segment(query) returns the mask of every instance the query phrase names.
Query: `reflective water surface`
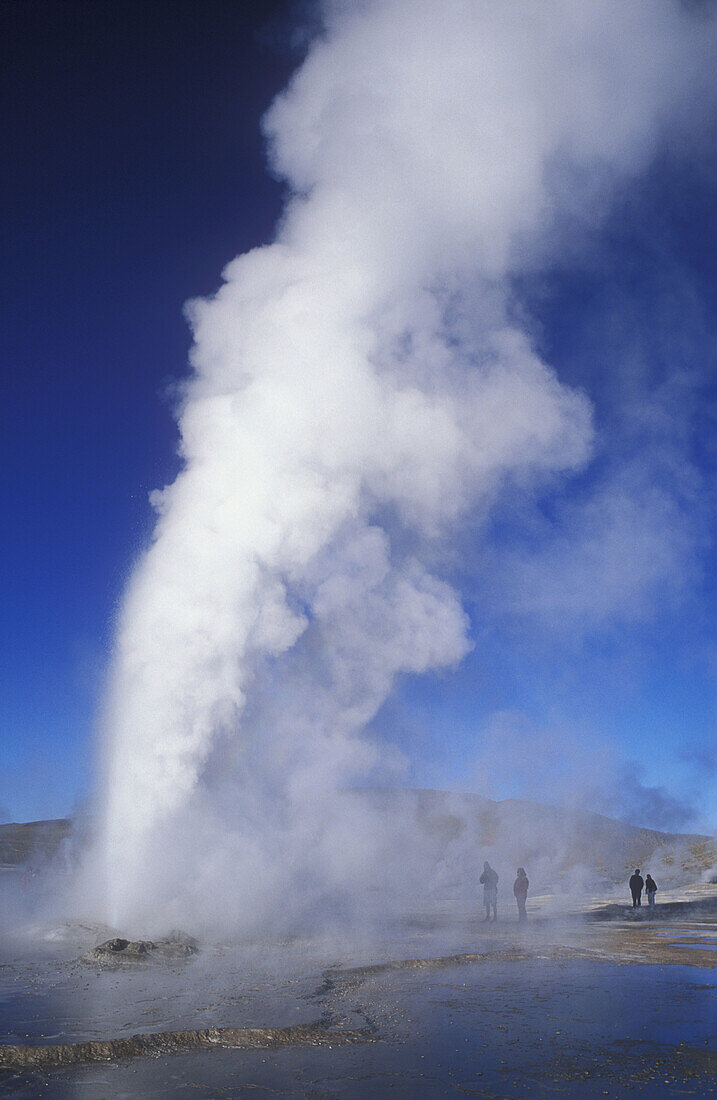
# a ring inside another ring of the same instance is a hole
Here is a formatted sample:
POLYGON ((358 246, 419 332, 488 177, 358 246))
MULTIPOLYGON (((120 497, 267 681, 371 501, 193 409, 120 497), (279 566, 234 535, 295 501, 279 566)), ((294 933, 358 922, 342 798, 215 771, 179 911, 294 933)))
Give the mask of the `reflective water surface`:
POLYGON ((704 1095, 714 1078, 715 967, 630 961, 635 951, 630 931, 554 926, 519 930, 507 924, 487 934, 479 925, 464 923, 384 928, 380 936, 337 936, 284 943, 204 944, 200 955, 179 966, 100 971, 76 961, 89 932, 69 929, 44 939, 42 948, 4 955, 0 969, 0 1037, 3 1043, 58 1043, 209 1026, 275 1026, 322 1021, 334 1028, 365 1028, 366 1042, 356 1046, 298 1046, 276 1050, 220 1049, 83 1066, 41 1074, 1 1071, 0 1091, 15 1096, 101 1097, 248 1096, 312 1097, 573 1095, 620 1096, 626 1088, 660 1095, 704 1095))

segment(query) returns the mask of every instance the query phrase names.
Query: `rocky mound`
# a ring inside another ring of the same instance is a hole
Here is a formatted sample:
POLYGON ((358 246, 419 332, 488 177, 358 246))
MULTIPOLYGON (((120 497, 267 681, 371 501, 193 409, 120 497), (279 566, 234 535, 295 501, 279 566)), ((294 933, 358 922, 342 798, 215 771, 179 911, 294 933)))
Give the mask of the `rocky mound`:
POLYGON ((198 942, 192 937, 180 932, 173 932, 167 937, 156 941, 144 940, 129 940, 119 937, 112 938, 86 952, 80 959, 83 963, 104 968, 143 965, 150 963, 164 963, 181 962, 198 953, 198 942))

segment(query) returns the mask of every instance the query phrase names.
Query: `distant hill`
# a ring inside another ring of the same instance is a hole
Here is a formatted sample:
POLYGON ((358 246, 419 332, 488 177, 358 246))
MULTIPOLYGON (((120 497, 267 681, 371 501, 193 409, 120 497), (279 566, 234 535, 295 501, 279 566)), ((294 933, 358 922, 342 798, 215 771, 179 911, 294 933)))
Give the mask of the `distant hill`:
POLYGON ((421 836, 435 863, 444 863, 446 884, 454 874, 456 882, 471 874, 470 859, 480 862, 486 858, 512 870, 521 865, 531 868, 531 880, 538 886, 573 877, 592 878, 599 886, 622 882, 637 865, 658 875, 664 884, 693 882, 717 862, 714 840, 708 835, 672 833, 634 826, 586 810, 554 806, 518 799, 495 801, 479 795, 430 790, 371 788, 352 792, 354 796, 365 800, 390 832, 411 830, 421 836))
POLYGON ((0 865, 16 866, 34 862, 43 863, 52 858, 57 852, 63 840, 71 835, 72 819, 56 819, 25 823, 15 823, 0 825, 0 865))
MULTIPOLYGON (((517 799, 496 801, 474 794, 395 788, 359 788, 344 792, 344 797, 356 800, 369 812, 371 823, 387 837, 394 849, 405 853, 417 873, 439 871, 435 887, 450 890, 456 884, 475 881, 484 859, 489 859, 504 874, 524 864, 535 887, 553 885, 560 880, 580 879, 599 886, 623 882, 636 865, 653 873, 661 884, 694 882, 717 862, 713 838, 705 835, 672 833, 637 827, 586 810, 558 807, 517 799)), ((74 829, 71 818, 0 826, 0 865, 19 866, 27 863, 41 865, 54 857, 74 829)))

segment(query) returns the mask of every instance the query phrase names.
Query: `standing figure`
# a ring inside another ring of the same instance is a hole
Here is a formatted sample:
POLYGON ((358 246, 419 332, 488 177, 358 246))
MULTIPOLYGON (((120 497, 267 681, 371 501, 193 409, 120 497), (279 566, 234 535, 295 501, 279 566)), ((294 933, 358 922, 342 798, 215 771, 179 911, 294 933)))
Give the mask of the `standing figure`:
POLYGON ((644 880, 640 874, 640 870, 638 867, 630 878, 629 883, 633 904, 633 908, 641 906, 641 895, 644 883, 644 880))
POLYGON ((486 911, 485 922, 491 919, 490 915, 492 909, 493 915, 492 920, 497 922, 497 896, 498 876, 494 869, 490 866, 489 861, 484 861, 484 869, 479 880, 484 885, 484 903, 486 911))
POLYGON ((517 869, 517 877, 514 883, 513 891, 516 899, 518 910, 518 919, 519 923, 524 923, 527 921, 526 904, 527 894, 529 886, 529 881, 524 868, 521 867, 517 869))
POLYGON ((648 901, 648 907, 654 907, 655 901, 655 894, 657 891, 657 885, 648 872, 645 881, 645 889, 648 901))

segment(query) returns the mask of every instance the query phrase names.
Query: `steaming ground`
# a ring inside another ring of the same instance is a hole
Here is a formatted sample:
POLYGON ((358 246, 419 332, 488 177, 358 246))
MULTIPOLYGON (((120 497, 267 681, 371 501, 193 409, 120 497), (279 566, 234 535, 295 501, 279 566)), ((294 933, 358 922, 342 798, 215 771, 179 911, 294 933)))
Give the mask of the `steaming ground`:
MULTIPOLYGON (((408 912, 433 912, 446 902, 473 907, 484 859, 489 859, 501 877, 501 891, 512 904, 510 890, 517 866, 528 867, 533 903, 540 895, 542 912, 583 911, 594 897, 624 897, 625 883, 636 865, 650 871, 659 884, 661 901, 671 889, 679 890, 709 874, 717 859, 711 836, 673 833, 637 827, 586 811, 512 799, 497 802, 478 795, 426 790, 364 788, 333 793, 332 862, 337 869, 332 892, 324 889, 317 905, 315 891, 325 884, 320 857, 304 896, 292 897, 290 906, 265 914, 262 877, 276 878, 276 866, 258 867, 257 882, 238 894, 235 880, 218 883, 216 891, 190 910, 184 893, 141 921, 134 919, 116 926, 129 938, 161 937, 169 927, 182 927, 198 937, 235 937, 240 930, 255 935, 317 934, 335 926, 363 930, 408 912), (357 864, 357 857, 371 852, 368 867, 357 864)), ((31 907, 41 901, 40 909, 86 921, 97 916, 91 905, 77 898, 77 883, 87 845, 92 843, 93 820, 85 819, 0 826, 0 864, 6 863, 7 903, 22 877, 25 888, 14 892, 31 907), (29 872, 44 868, 47 873, 36 882, 29 872)), ((206 842, 204 857, 211 870, 217 847, 224 849, 226 837, 208 835, 205 825, 200 834, 206 842)), ((185 867, 185 854, 173 835, 164 850, 165 861, 185 867)), ((190 863, 197 857, 195 841, 189 854, 190 863)), ((277 853, 280 868, 287 854, 277 853)))
POLYGON ((5 857, 25 860, 4 869, 0 951, 0 1091, 26 1098, 48 1088, 56 1096, 280 1095, 290 1097, 443 1096, 452 1094, 551 1096, 579 1088, 587 1095, 621 1095, 626 1087, 666 1095, 704 1095, 714 1072, 714 992, 717 957, 717 885, 693 881, 715 858, 707 839, 638 829, 594 815, 441 791, 346 791, 346 798, 364 800, 402 848, 409 834, 433 871, 401 913, 366 899, 360 912, 326 911, 303 932, 286 939, 266 928, 247 936, 243 920, 221 939, 198 927, 199 954, 171 951, 134 953, 130 962, 92 952, 94 947, 127 930, 62 916, 60 883, 67 870, 68 823, 42 823, 34 829, 9 826, 0 832, 5 857), (532 881, 527 928, 517 927, 510 857, 534 843, 542 848, 542 860, 526 861, 532 881), (629 908, 623 870, 638 859, 657 876, 660 887, 656 912, 629 908), (485 927, 476 865, 487 854, 501 872, 498 926, 485 927), (603 877, 612 858, 616 881, 603 877))
POLYGON ((80 955, 112 930, 70 924, 3 939, 0 975, 0 1091, 33 1098, 41 1089, 59 1097, 276 1095, 291 1097, 343 1096, 553 1095, 621 1095, 627 1089, 663 1096, 704 1095, 715 1081, 715 984, 717 957, 717 886, 704 886, 698 907, 684 907, 669 920, 633 921, 626 908, 610 922, 541 917, 533 904, 529 926, 518 929, 512 912, 487 932, 477 915, 478 907, 444 906, 442 912, 389 922, 364 937, 352 934, 307 938, 201 943, 201 953, 183 963, 107 970, 78 961, 80 955), (81 1064, 63 1067, 47 1063, 34 1070, 13 1066, 13 1046, 23 1052, 36 1045, 46 1052, 81 1051, 81 1064))
POLYGON ((235 925, 218 937, 205 905, 200 922, 182 930, 199 939, 199 954, 186 953, 169 917, 130 932, 141 939, 169 936, 182 950, 133 951, 130 958, 93 952, 98 945, 130 929, 97 924, 87 912, 67 921, 68 906, 75 903, 76 844, 91 823, 84 821, 76 837, 69 821, 0 827, 2 926, 0 933, 0 1090, 31 1098, 47 1085, 58 1096, 244 1095, 327 1096, 442 1096, 456 1089, 490 1095, 547 1095, 579 1085, 589 1095, 619 1094, 623 1086, 654 1089, 658 1075, 660 1095, 702 1094, 715 1066, 706 1041, 714 1038, 714 968, 717 961, 717 884, 697 881, 716 861, 710 838, 642 829, 582 811, 444 792, 375 789, 342 792, 348 808, 358 800, 363 821, 369 811, 378 835, 401 855, 404 870, 387 897, 351 892, 352 908, 341 897, 306 915, 303 928, 286 938, 269 925, 247 934, 245 914, 253 897, 243 897, 235 925), (636 863, 656 876, 660 888, 656 912, 628 908, 626 879, 636 863), (485 930, 478 878, 484 857, 500 872, 499 925, 485 930), (526 864, 531 880, 528 927, 518 928, 511 890, 516 862, 526 864))

